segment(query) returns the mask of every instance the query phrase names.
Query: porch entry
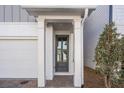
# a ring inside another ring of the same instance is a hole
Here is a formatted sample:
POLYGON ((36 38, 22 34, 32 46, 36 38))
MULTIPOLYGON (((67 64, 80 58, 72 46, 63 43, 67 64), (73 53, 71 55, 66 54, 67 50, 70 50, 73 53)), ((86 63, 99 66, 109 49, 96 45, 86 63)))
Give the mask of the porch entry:
POLYGON ((69 72, 69 35, 56 35, 56 57, 55 68, 55 72, 69 72))

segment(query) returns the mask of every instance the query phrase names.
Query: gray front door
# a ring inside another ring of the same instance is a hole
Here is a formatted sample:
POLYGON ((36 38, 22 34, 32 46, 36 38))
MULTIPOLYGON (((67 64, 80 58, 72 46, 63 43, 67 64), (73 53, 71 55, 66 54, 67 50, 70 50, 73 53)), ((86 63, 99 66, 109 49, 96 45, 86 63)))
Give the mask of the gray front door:
POLYGON ((69 72, 69 35, 56 35, 56 59, 55 68, 55 72, 69 72))

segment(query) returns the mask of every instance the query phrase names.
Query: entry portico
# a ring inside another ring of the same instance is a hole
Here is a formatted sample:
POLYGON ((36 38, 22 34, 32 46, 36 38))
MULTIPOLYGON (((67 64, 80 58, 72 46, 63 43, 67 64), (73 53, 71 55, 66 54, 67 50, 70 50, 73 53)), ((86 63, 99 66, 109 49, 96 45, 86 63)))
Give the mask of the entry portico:
POLYGON ((86 6, 82 8, 39 8, 33 7, 33 8, 29 6, 27 8, 25 5, 25 7, 29 14, 34 15, 32 16, 37 16, 38 32, 38 87, 45 87, 46 81, 47 80, 51 80, 53 79, 55 75, 72 75, 74 79, 73 78, 74 87, 81 87, 81 85, 84 85, 84 77, 83 72, 84 74, 83 50, 83 24, 85 19, 88 15, 88 8, 90 8, 86 6))

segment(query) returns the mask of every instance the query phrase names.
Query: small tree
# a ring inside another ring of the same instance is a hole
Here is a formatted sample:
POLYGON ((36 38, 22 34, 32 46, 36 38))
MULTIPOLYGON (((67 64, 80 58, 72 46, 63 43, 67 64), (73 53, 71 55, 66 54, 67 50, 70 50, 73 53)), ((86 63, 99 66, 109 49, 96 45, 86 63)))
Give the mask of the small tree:
POLYGON ((120 41, 118 38, 119 36, 120 35, 116 33, 116 29, 114 23, 109 23, 111 24, 106 25, 103 32, 100 36, 98 43, 95 50, 95 56, 96 66, 96 70, 104 76, 105 86, 110 88, 115 77, 117 78, 119 76, 115 74, 117 73, 119 67, 121 56, 120 41))
POLYGON ((123 37, 119 39, 120 43, 119 45, 121 45, 119 47, 121 51, 120 51, 119 55, 120 53, 120 61, 117 67, 119 68, 117 69, 115 75, 113 77, 113 84, 117 86, 118 87, 124 87, 124 36, 121 36, 123 37))

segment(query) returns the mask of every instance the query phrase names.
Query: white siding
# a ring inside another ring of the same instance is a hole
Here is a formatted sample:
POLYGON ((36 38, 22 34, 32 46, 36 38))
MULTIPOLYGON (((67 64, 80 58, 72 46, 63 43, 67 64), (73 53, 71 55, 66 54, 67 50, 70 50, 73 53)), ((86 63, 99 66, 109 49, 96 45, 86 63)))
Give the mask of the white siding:
POLYGON ((21 9, 20 13, 21 11, 21 22, 25 22, 28 21, 28 14, 25 9, 21 9))
POLYGON ((113 7, 113 20, 115 23, 117 28, 117 32, 124 34, 124 6, 122 5, 116 5, 114 6, 113 7))
POLYGON ((5 22, 0 22, 0 36, 37 36, 37 23, 33 23, 19 22, 13 22, 15 23, 9 22, 7 22, 3 23, 5 22))
POLYGON ((96 44, 97 44, 99 36, 102 32, 104 29, 105 23, 106 25, 109 21, 109 6, 98 6, 94 12, 93 10, 93 12, 86 20, 84 26, 84 59, 85 65, 91 68, 95 68, 95 62, 93 62, 94 58, 96 44))
POLYGON ((5 22, 12 22, 12 6, 5 6, 5 22))
POLYGON ((2 4, 0 7, 0 22, 4 22, 4 8, 2 4))
POLYGON ((21 8, 21 6, 17 5, 0 5, 0 22, 35 22, 35 17, 34 16, 30 16, 26 11, 26 10, 21 8))
POLYGON ((20 12, 20 8, 22 7, 18 6, 13 6, 13 22, 19 22, 21 19, 20 12))
POLYGON ((37 44, 37 24, 31 23, 33 24, 25 23, 0 23, 0 29, 1 27, 0 34, 0 78, 37 78, 37 44), (34 37, 36 38, 31 38, 34 37))

